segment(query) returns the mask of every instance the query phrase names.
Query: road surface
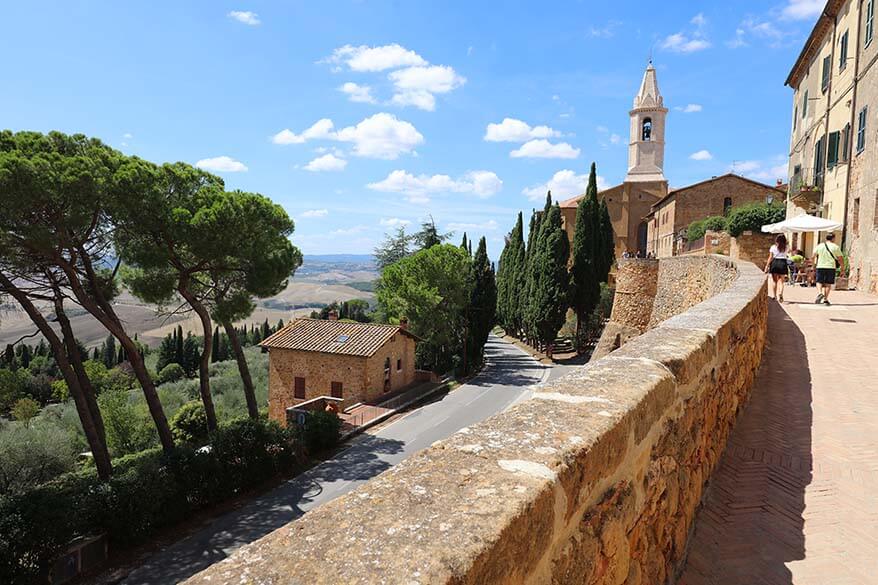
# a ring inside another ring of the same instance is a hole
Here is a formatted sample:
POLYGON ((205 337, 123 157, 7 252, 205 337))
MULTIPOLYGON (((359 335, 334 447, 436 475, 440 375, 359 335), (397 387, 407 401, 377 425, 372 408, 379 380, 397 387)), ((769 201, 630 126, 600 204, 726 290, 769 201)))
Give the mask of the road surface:
POLYGON ((486 346, 487 366, 478 376, 439 399, 413 411, 372 434, 363 434, 352 442, 351 446, 333 458, 295 477, 240 508, 219 517, 199 531, 154 554, 120 582, 126 585, 161 585, 177 583, 226 557, 238 548, 275 530, 322 504, 344 494, 420 450, 502 410, 530 395, 529 387, 560 375, 566 367, 542 365, 515 346, 491 335, 486 346))

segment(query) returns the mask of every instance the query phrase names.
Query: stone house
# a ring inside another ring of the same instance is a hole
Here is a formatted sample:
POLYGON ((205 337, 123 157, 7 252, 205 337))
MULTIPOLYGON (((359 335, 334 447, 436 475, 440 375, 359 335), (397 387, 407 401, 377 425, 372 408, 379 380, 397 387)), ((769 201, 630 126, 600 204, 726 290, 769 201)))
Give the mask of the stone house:
MULTIPOLYGON (((850 285, 878 294, 878 150, 875 115, 878 110, 878 42, 874 39, 876 31, 876 0, 829 0, 813 28, 785 82, 793 91, 789 168, 791 180, 787 203, 787 217, 808 213, 843 223, 841 247, 850 255, 850 285)), ((793 246, 802 247, 809 256, 817 242, 811 234, 793 240, 793 246)))
POLYGON ((405 321, 399 326, 381 324, 338 321, 336 315, 331 314, 329 320, 313 319, 296 319, 260 343, 269 353, 269 417, 285 426, 287 408, 321 396, 329 396, 342 399, 341 408, 347 408, 355 404, 375 400, 383 395, 412 385, 416 379, 415 362, 416 336, 407 330, 405 321))
POLYGON ((648 230, 648 243, 647 250, 659 257, 667 257, 682 254, 685 250, 681 249, 687 229, 692 222, 712 216, 726 215, 731 208, 753 202, 784 201, 786 193, 780 182, 775 186, 770 186, 748 178, 730 173, 681 188, 671 190, 666 196, 654 203, 647 218, 648 230))

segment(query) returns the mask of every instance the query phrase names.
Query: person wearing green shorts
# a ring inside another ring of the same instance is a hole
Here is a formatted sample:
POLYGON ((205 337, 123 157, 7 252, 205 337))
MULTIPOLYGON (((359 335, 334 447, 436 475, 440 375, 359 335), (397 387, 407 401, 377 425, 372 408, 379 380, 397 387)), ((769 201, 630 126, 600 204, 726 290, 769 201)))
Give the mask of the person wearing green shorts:
POLYGON ((814 259, 816 267, 816 281, 819 288, 819 293, 815 301, 816 305, 822 303, 826 305, 830 305, 829 296, 835 281, 836 272, 843 261, 843 257, 841 249, 834 243, 835 237, 834 233, 829 233, 826 237, 826 241, 816 247, 814 253, 814 259))

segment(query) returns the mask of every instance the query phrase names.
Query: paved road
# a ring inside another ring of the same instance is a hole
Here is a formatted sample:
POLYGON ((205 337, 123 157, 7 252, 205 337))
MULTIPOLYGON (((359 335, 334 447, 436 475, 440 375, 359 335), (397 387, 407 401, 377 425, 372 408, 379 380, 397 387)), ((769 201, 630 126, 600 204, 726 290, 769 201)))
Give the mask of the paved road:
POLYGON ((121 582, 127 585, 151 585, 176 583, 225 558, 239 547, 255 540, 301 516, 306 512, 347 492, 431 444, 492 415, 529 396, 531 385, 557 377, 565 367, 541 365, 516 347, 492 336, 486 347, 488 365, 480 375, 445 396, 414 411, 374 433, 362 435, 336 457, 296 477, 240 508, 219 517, 203 529, 155 554, 121 582))

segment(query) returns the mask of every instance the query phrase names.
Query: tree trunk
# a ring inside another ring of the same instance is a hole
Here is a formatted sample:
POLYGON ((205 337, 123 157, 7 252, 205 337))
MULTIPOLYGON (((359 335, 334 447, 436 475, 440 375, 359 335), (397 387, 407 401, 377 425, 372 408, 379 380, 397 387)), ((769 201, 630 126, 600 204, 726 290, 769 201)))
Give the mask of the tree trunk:
POLYGON ((217 429, 217 420, 210 390, 209 372, 213 334, 211 318, 206 308, 189 289, 186 278, 182 278, 178 287, 178 291, 189 304, 200 318, 203 330, 203 347, 199 362, 199 389, 205 412, 208 430, 213 431, 217 429))
POLYGON ((231 321, 226 320, 222 324, 229 338, 237 363, 243 385, 243 389, 247 405, 249 416, 254 419, 258 419, 259 415, 258 406, 252 381, 247 362, 236 331, 231 321))
POLYGON ((78 379, 95 427, 104 444, 106 450, 105 429, 102 417, 96 398, 96 393, 84 369, 76 342, 75 336, 63 306, 63 297, 60 290, 56 286, 53 290, 56 317, 61 328, 63 338, 67 351, 68 359, 78 379))
POLYGON ((174 450, 174 442, 167 419, 152 380, 147 370, 144 362, 133 341, 128 335, 111 306, 103 297, 89 258, 83 254, 82 261, 96 294, 94 298, 85 290, 74 267, 62 257, 56 256, 55 263, 62 269, 79 304, 97 319, 120 343, 128 353, 132 369, 141 386, 148 408, 156 426, 160 442, 165 452, 174 450))
POLYGON ((0 273, 0 284, 6 292, 16 299, 43 335, 51 347, 56 363, 61 371, 73 399, 88 443, 94 458, 98 477, 103 481, 109 480, 112 474, 112 467, 102 423, 99 428, 95 422, 79 379, 69 361, 67 353, 61 341, 45 319, 24 292, 14 286, 10 280, 0 273))

